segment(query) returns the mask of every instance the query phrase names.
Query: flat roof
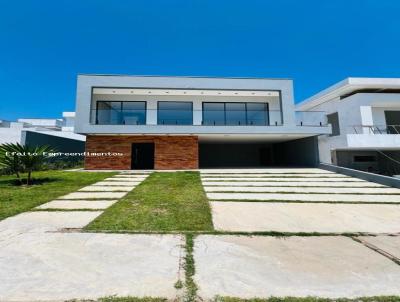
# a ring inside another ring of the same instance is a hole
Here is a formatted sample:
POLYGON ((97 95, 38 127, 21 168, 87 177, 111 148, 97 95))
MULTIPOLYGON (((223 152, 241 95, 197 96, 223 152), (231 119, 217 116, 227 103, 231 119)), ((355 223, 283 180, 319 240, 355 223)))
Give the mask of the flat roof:
POLYGON ((262 79, 275 80, 294 80, 291 78, 279 78, 257 77, 234 77, 212 76, 188 76, 166 75, 140 75, 118 74, 98 74, 82 73, 78 73, 78 76, 105 76, 126 77, 151 77, 172 78, 203 78, 208 79, 206 78, 213 79, 257 79, 264 80, 262 79))
POLYGON ((298 110, 307 110, 311 109, 316 106, 341 96, 347 95, 358 90, 371 89, 382 90, 382 92, 386 89, 400 89, 400 78, 361 78, 349 77, 329 87, 310 97, 296 105, 298 110))

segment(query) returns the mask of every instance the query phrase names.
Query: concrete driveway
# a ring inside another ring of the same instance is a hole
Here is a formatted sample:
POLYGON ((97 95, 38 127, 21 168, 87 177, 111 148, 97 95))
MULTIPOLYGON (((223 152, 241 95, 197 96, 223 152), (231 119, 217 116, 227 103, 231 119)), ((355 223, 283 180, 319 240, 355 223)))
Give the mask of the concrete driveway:
POLYGON ((201 170, 201 176, 203 185, 208 197, 211 201, 214 227, 222 231, 265 232, 271 231, 296 233, 301 232, 336 233, 358 232, 369 233, 400 233, 400 189, 388 187, 378 184, 320 169, 294 169, 253 169, 201 170))

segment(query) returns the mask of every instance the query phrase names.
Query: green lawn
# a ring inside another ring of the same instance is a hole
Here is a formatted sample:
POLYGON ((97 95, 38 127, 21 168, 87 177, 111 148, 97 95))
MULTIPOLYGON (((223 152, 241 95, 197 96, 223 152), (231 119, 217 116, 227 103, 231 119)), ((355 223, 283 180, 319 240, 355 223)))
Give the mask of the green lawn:
POLYGON ((157 172, 152 174, 142 183, 122 199, 118 202, 109 208, 100 216, 87 226, 85 230, 108 231, 141 231, 145 232, 182 231, 209 231, 213 230, 210 207, 206 196, 201 184, 200 176, 198 172, 157 172))
POLYGON ((13 215, 30 210, 39 205, 45 203, 65 194, 75 191, 82 187, 96 182, 115 174, 115 173, 76 172, 54 171, 40 171, 32 173, 36 184, 31 186, 19 186, 15 185, 15 176, 0 176, 0 220, 13 215))

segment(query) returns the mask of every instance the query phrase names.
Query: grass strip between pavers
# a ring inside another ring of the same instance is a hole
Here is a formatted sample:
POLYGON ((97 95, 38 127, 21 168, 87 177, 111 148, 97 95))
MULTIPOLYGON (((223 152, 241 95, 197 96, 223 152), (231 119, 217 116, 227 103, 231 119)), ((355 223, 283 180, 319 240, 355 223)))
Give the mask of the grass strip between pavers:
POLYGON ((199 172, 189 172, 157 172, 153 173, 139 185, 116 203, 110 207, 101 215, 87 226, 85 230, 94 231, 98 230, 105 231, 131 230, 132 231, 153 231, 157 232, 170 231, 212 231, 213 229, 210 205, 202 186, 200 178, 199 172))

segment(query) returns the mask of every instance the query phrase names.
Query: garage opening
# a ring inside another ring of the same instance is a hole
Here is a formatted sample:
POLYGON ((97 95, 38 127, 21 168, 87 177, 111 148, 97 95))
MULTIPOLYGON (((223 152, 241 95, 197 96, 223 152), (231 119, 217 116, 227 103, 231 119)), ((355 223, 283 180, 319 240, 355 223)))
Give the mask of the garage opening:
POLYGON ((298 139, 282 142, 236 142, 232 141, 228 142, 214 142, 200 141, 199 146, 199 164, 200 168, 242 168, 265 167, 313 167, 317 166, 319 162, 318 155, 318 147, 316 137, 298 139))

